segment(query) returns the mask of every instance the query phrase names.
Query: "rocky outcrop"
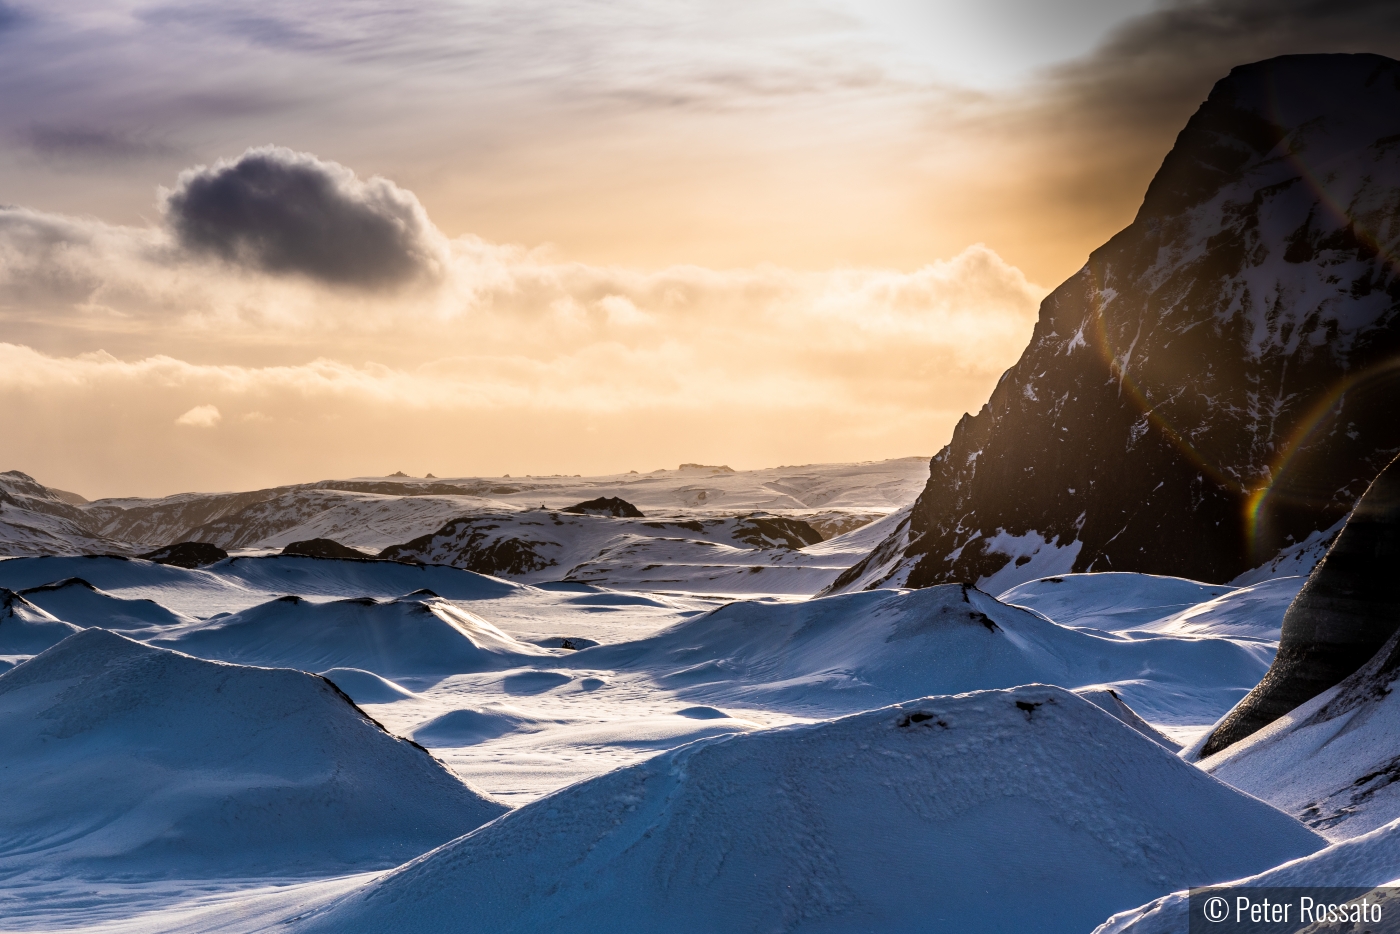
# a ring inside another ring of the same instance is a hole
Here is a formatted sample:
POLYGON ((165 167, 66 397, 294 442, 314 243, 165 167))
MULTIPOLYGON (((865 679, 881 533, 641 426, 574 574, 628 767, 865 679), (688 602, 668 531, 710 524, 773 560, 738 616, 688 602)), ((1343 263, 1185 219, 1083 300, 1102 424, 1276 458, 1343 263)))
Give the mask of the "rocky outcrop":
POLYGON ((1400 422, 1393 417, 1393 396, 1400 381, 1400 282, 1394 262, 1400 243, 1400 62, 1373 55, 1285 56, 1237 68, 1219 83, 1182 132, 1151 184, 1134 222, 1093 254, 1083 268, 1045 299, 1030 344, 978 414, 963 417, 948 445, 932 459, 930 480, 914 508, 901 557, 872 578, 870 561, 852 568, 835 587, 894 585, 920 587, 958 579, 999 588, 1060 571, 1139 571, 1226 582, 1345 516, 1368 482, 1400 449, 1400 422))
POLYGON ((1374 658, 1400 628, 1400 462, 1398 458, 1375 479, 1355 508, 1338 537, 1285 614, 1278 653, 1268 673, 1213 732, 1200 754, 1207 757, 1250 735, 1353 674, 1374 658))
POLYGON ((370 560, 373 556, 330 539, 319 538, 304 541, 292 542, 283 548, 281 554, 292 556, 300 556, 322 558, 370 560))
POLYGON ((562 512, 573 514, 609 516, 620 518, 643 518, 644 514, 638 508, 619 497, 599 497, 564 508, 562 512))
POLYGON ((191 569, 208 566, 228 557, 228 553, 218 546, 204 542, 187 542, 173 544, 138 556, 156 563, 191 569))

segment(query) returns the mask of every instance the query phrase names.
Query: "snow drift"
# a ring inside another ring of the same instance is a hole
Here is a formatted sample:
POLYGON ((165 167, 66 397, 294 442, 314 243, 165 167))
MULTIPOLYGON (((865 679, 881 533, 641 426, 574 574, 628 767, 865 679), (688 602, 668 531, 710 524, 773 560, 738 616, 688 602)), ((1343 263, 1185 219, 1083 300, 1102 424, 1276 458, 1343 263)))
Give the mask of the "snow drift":
POLYGON ((290 926, 297 934, 395 932, 687 931, 698 932, 880 930, 1082 932, 1111 912, 1172 888, 1234 877, 1317 851, 1325 841, 1285 815, 1207 776, 1069 692, 1036 684, 1010 690, 925 699, 832 721, 701 741, 556 792, 407 865, 290 926))
POLYGON ((59 619, 12 591, 0 587, 0 655, 31 655, 41 652, 80 630, 80 627, 59 619))
MULTIPOLYGON (((1357 837, 1332 845, 1309 856, 1293 860, 1256 875, 1231 881, 1231 885, 1263 887, 1326 887, 1369 888, 1391 885, 1400 878, 1400 819, 1357 837)), ((1180 891, 1116 915, 1094 930, 1092 934, 1180 934, 1188 929, 1188 892, 1180 891)), ((1387 924, 1393 916, 1387 912, 1387 924)))
POLYGON ((28 589, 21 592, 26 599, 57 617, 83 627, 97 626, 114 631, 131 632, 156 630, 193 624, 195 620, 191 617, 172 612, 153 600, 123 598, 100 590, 81 578, 70 578, 28 589))
POLYGON ((439 598, 405 599, 380 602, 368 597, 315 603, 288 595, 235 614, 214 617, 201 626, 151 641, 203 658, 243 664, 298 668, 313 671, 350 667, 387 677, 440 675, 511 667, 552 655, 548 650, 513 639, 488 622, 439 598))
POLYGON ((1177 714, 1195 704, 1201 722, 1213 722, 1263 676, 1271 653, 1267 647, 1211 638, 1150 637, 1130 638, 1063 627, 1033 612, 1008 605, 965 585, 945 585, 918 591, 869 591, 784 604, 753 602, 732 603, 641 641, 583 650, 570 663, 605 668, 645 668, 654 672, 662 684, 698 698, 742 701, 820 715, 868 708, 910 697, 1006 687, 1038 681, 1072 687, 1122 682, 1117 688, 1134 708, 1152 717, 1159 695, 1170 695, 1177 714))
POLYGON ((326 680, 306 673, 218 664, 144 645, 101 629, 87 629, 0 676, 0 863, 0 872, 59 878, 77 875, 194 877, 324 872, 389 866, 421 853, 500 815, 506 807, 479 795, 418 747, 387 734, 326 680))
POLYGON ((1400 676, 1400 637, 1398 633, 1373 659, 1344 681, 1249 737, 1201 761, 1201 766, 1221 779, 1274 804, 1332 837, 1353 836, 1400 818, 1400 698, 1393 689, 1400 676))

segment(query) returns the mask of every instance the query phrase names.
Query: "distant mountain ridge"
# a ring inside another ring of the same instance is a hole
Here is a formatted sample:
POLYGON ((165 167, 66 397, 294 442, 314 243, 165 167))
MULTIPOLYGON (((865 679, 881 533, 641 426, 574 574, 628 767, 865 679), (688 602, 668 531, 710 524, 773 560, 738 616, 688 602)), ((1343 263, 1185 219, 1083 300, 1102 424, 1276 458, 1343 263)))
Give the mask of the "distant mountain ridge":
POLYGON ((1136 571, 1226 582, 1340 519, 1400 445, 1393 400, 1400 381, 1400 282, 1394 265, 1400 240, 1400 63, 1377 55, 1291 55, 1236 68, 1216 86, 1179 136, 1156 176, 1133 223, 1092 254, 1085 266, 1044 300, 1030 344, 978 414, 962 418, 949 444, 932 459, 930 478, 907 523, 831 587, 835 591, 894 585, 921 587, 954 580, 982 583, 994 593, 1028 579, 1070 571, 1136 571))
POLYGON ((324 481, 241 493, 182 494, 156 499, 106 499, 75 504, 21 472, 0 473, 0 556, 111 554, 143 557, 189 567, 204 566, 232 553, 289 553, 449 564, 487 574, 532 581, 565 580, 639 588, 698 588, 713 592, 813 593, 828 584, 879 540, 887 516, 912 501, 927 471, 922 457, 857 464, 813 465, 746 471, 686 464, 678 469, 598 477, 463 478, 447 480, 390 477, 324 481))

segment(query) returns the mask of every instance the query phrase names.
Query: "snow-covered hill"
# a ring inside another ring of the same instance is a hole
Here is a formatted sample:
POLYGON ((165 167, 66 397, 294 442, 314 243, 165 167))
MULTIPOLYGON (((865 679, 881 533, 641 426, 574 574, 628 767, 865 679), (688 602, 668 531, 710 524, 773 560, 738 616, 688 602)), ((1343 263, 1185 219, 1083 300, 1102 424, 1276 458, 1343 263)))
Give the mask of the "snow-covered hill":
POLYGON ((125 877, 287 875, 392 865, 489 821, 505 809, 468 787, 420 748, 389 735, 326 680, 301 672, 217 664, 158 649, 97 628, 81 631, 0 677, 0 873, 41 878, 71 874, 125 877))
POLYGON ((918 700, 833 721, 704 741, 563 790, 441 848, 291 926, 297 934, 398 932, 679 931, 701 932, 894 930, 1083 932, 1106 915, 1163 888, 1219 881, 1317 851, 1325 842, 1292 820, 1196 770, 1093 705, 1061 689, 1031 685, 1012 690, 918 700))
POLYGON ((918 591, 874 591, 785 604, 737 602, 680 624, 651 638, 577 652, 569 663, 604 668, 644 668, 684 696, 714 703, 734 703, 820 715, 864 709, 905 697, 962 692, 1040 682, 1070 687, 1113 684, 1134 708, 1156 718, 1194 717, 1208 723, 1229 708, 1266 670, 1273 653, 1270 646, 1218 638, 1124 637, 1070 628, 962 585, 946 585, 918 591))
POLYGON ((551 654, 549 650, 515 640, 476 615, 437 597, 403 598, 380 602, 370 596, 315 603, 291 594, 234 614, 216 616, 204 623, 149 640, 155 644, 209 659, 252 665, 319 671, 335 668, 358 669, 388 676, 403 675, 418 677, 517 667, 551 654))
MULTIPOLYGON (((1384 915, 1385 927, 1371 928, 1378 934, 1392 925, 1392 919, 1400 914, 1400 904, 1394 904, 1394 891, 1378 893, 1366 891, 1374 888, 1395 886, 1400 880, 1400 819, 1368 833, 1342 841, 1310 855, 1252 876, 1228 881, 1233 886, 1269 888, 1327 887, 1350 890, 1358 898, 1367 897, 1372 905, 1379 899, 1387 902, 1384 915)), ((1189 929, 1188 892, 1180 891, 1116 915, 1094 930, 1091 934, 1181 934, 1189 929)), ((1307 929, 1307 934, 1324 934, 1327 928, 1338 929, 1336 924, 1307 929)))
POLYGON ((966 416, 932 464, 932 474, 905 530, 838 582, 837 589, 968 581, 996 593, 1025 580, 1074 571, 1137 571, 1227 582, 1338 521, 1400 445, 1400 423, 1393 418, 1394 356, 1400 348, 1400 280, 1392 263, 1400 230, 1400 63, 1375 55, 1287 56, 1236 68, 1219 82, 1180 135, 1151 184, 1136 218, 1045 300, 1031 342, 978 414, 966 416))

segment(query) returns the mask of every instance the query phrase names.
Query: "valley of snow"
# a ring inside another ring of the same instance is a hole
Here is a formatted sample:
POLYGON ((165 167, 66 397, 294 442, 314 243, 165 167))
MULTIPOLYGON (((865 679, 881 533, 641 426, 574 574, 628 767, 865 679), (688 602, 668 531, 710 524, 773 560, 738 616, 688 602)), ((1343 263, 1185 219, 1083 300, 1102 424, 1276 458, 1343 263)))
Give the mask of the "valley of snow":
POLYGON ((1257 683, 1271 661, 1283 612, 1302 579, 1292 575, 1238 588, 1136 574, 1067 575, 1023 583, 997 597, 962 585, 824 596, 616 590, 576 581, 518 583, 441 565, 251 553, 192 570, 116 555, 0 559, 0 744, 0 914, 8 931, 651 930, 708 907, 686 930, 969 930, 966 919, 991 913, 1007 926, 1076 932, 1183 887, 1250 875, 1327 846, 1313 830, 1176 757, 1257 683), (982 896, 1031 875, 1014 900, 982 896), (920 883, 936 864, 945 880, 935 891, 920 883), (1057 895, 1069 886, 1082 895, 1072 909, 1057 895))

